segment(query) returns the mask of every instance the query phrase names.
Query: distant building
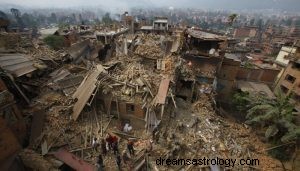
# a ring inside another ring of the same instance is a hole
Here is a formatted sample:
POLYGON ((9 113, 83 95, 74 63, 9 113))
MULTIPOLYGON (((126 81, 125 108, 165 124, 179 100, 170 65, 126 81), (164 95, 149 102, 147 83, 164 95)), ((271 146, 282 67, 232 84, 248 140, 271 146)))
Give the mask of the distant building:
POLYGON ((164 31, 168 31, 168 18, 164 17, 156 17, 154 21, 153 22, 153 29, 156 30, 164 31))
POLYGON ((154 22, 153 20, 152 26, 143 26, 139 29, 142 31, 147 32, 154 32, 159 33, 164 32, 168 32, 169 30, 168 18, 164 17, 155 17, 154 22))
POLYGON ((234 35, 234 38, 244 39, 245 38, 251 38, 256 37, 258 33, 258 29, 257 27, 253 27, 247 26, 248 27, 244 27, 235 29, 234 33, 233 37, 234 35))
POLYGON ((137 23, 135 21, 133 16, 129 16, 128 12, 126 12, 122 15, 121 16, 121 21, 122 25, 126 27, 127 28, 129 28, 131 33, 135 33, 134 32, 136 28, 137 23))
POLYGON ((296 107, 295 109, 298 111, 300 111, 300 46, 298 43, 296 46, 296 50, 294 54, 290 59, 288 64, 279 81, 276 86, 276 90, 281 89, 284 94, 293 96, 292 97, 292 102, 295 103, 296 107))
POLYGON ((290 31, 290 35, 291 37, 300 38, 300 25, 295 25, 297 26, 293 26, 290 31))
POLYGON ((264 43, 263 44, 263 50, 265 54, 271 55, 278 54, 281 48, 285 43, 283 42, 266 42, 264 43))
POLYGON ((275 97, 270 89, 273 85, 275 81, 276 77, 279 72, 279 70, 267 64, 257 62, 251 63, 251 66, 241 65, 242 63, 238 58, 226 55, 222 62, 221 68, 217 73, 216 86, 215 88, 218 93, 218 101, 222 103, 228 103, 232 97, 234 91, 237 90, 246 91, 252 93, 264 93, 270 98, 275 97))
POLYGON ((295 47, 283 46, 280 51, 276 58, 275 62, 278 67, 278 65, 281 66, 286 67, 288 65, 289 61, 288 56, 291 55, 295 54, 297 48, 295 47))

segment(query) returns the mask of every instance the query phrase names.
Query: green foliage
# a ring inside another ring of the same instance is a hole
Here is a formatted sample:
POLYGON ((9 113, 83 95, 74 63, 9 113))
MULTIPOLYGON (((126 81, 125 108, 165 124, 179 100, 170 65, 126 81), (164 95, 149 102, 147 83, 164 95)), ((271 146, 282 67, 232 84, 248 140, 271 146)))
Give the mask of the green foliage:
POLYGON ((238 15, 236 14, 231 14, 228 18, 229 25, 231 25, 232 26, 236 19, 238 15))
POLYGON ((286 146, 280 146, 282 147, 275 148, 271 150, 268 151, 268 154, 275 158, 276 158, 282 161, 288 161, 291 157, 291 155, 286 146))
POLYGON ((59 29, 65 29, 70 27, 70 25, 66 23, 59 23, 58 25, 59 29))
POLYGON ((260 100, 256 100, 256 102, 251 104, 251 108, 247 110, 246 123, 252 125, 260 125, 263 127, 267 128, 265 134, 266 138, 274 140, 278 142, 286 142, 294 140, 300 137, 300 128, 293 123, 295 117, 293 111, 294 105, 290 103, 290 96, 285 96, 282 92, 278 91, 280 92, 276 92, 276 99, 270 99, 266 97, 262 97, 260 100))
POLYGON ((246 68, 250 68, 248 69, 254 68, 254 64, 253 64, 248 61, 247 60, 244 64, 245 69, 246 68))
POLYGON ((23 21, 26 27, 28 27, 32 28, 37 26, 37 22, 35 21, 34 16, 30 15, 32 14, 24 13, 21 18, 22 18, 23 21))
POLYGON ((52 48, 56 50, 58 50, 62 48, 64 44, 64 38, 61 36, 53 35, 49 35, 51 36, 46 36, 48 37, 44 38, 44 42, 52 48))
POLYGON ((236 109, 241 112, 242 111, 247 111, 247 106, 250 102, 251 100, 248 92, 236 92, 233 96, 233 104, 236 109))
POLYGON ((110 13, 106 13, 102 18, 102 22, 106 24, 107 25, 111 24, 113 21, 110 16, 110 13))

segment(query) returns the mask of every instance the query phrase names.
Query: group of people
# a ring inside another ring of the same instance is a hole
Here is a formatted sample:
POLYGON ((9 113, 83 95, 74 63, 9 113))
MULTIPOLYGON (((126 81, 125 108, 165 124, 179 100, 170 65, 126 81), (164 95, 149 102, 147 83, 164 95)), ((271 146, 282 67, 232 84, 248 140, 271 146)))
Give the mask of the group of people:
POLYGON ((94 138, 92 142, 92 146, 95 151, 98 152, 98 149, 100 145, 101 152, 99 156, 98 157, 96 165, 98 169, 98 171, 103 171, 105 166, 104 167, 104 163, 103 156, 107 156, 108 151, 112 151, 115 157, 116 164, 118 168, 118 170, 121 170, 121 167, 122 159, 125 164, 129 164, 130 159, 133 157, 135 152, 134 147, 134 142, 130 140, 128 140, 127 145, 127 149, 129 153, 129 156, 126 150, 123 151, 122 156, 121 158, 121 154, 120 156, 118 144, 119 142, 117 137, 112 135, 108 133, 105 139, 101 139, 100 143, 99 143, 97 138, 94 138))

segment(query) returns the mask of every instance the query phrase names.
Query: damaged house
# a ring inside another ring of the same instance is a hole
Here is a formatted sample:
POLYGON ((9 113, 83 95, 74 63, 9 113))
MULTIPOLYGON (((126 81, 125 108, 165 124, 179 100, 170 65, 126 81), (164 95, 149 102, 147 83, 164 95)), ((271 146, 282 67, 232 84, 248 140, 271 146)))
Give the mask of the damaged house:
POLYGON ((197 94, 202 93, 210 93, 212 90, 212 86, 218 69, 222 61, 224 55, 221 50, 221 43, 225 41, 226 37, 206 32, 199 30, 191 29, 187 29, 185 33, 185 52, 182 58, 186 60, 186 65, 187 70, 191 70, 193 74, 185 74, 181 77, 179 82, 182 83, 177 85, 176 92, 176 96, 183 98, 189 101, 196 100, 197 94), (187 76, 191 75, 191 77, 187 76))
POLYGON ((175 63, 178 58, 170 55, 171 45, 168 45, 169 40, 163 37, 152 35, 140 35, 136 44, 135 50, 132 57, 120 56, 117 58, 122 58, 123 62, 119 62, 117 59, 113 58, 103 66, 99 65, 87 75, 73 96, 73 99, 78 99, 74 107, 73 119, 77 119, 80 112, 82 110, 86 103, 91 105, 93 100, 107 116, 113 116, 119 118, 121 125, 130 124, 135 129, 142 129, 153 130, 159 123, 165 111, 165 107, 171 102, 175 105, 175 101, 173 96, 176 79, 175 74, 175 63))
MULTIPOLYGON (((1 124, 0 146, 1 150, 0 161, 0 170, 14 170, 12 169, 22 170, 22 166, 17 156, 22 147, 22 146, 26 146, 32 141, 39 136, 38 134, 42 130, 32 129, 31 130, 30 138, 28 140, 28 126, 26 122, 23 114, 19 108, 20 104, 29 104, 32 97, 36 95, 33 90, 33 85, 34 83, 30 81, 30 78, 37 74, 39 69, 44 69, 44 66, 31 59, 28 55, 15 53, 8 54, 6 53, 1 53, 0 56, 0 120, 1 124)), ((32 119, 35 120, 36 115, 32 115, 32 119)))

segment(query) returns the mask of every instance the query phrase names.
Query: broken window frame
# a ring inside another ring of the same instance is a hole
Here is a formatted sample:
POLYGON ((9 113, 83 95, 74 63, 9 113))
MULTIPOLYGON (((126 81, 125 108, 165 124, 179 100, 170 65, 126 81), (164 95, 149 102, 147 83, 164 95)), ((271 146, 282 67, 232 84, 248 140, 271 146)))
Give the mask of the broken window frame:
POLYGON ((280 87, 281 91, 285 94, 287 94, 289 90, 288 88, 282 85, 280 85, 280 87))
POLYGON ((288 74, 285 76, 285 80, 293 84, 296 80, 296 78, 289 74, 288 74))
POLYGON ((126 113, 129 114, 134 114, 135 110, 135 105, 130 103, 126 103, 126 113))
POLYGON ((292 64, 292 69, 296 69, 296 70, 300 71, 300 64, 295 62, 292 64))

